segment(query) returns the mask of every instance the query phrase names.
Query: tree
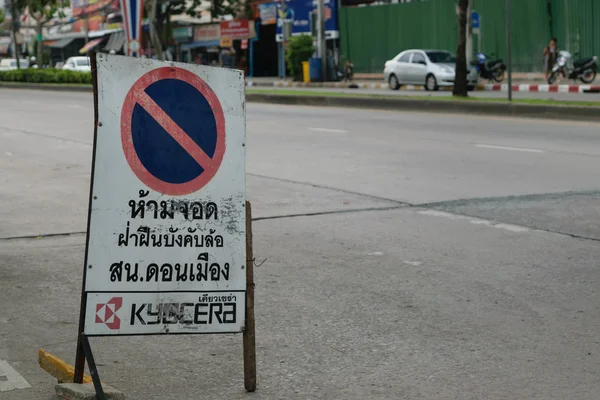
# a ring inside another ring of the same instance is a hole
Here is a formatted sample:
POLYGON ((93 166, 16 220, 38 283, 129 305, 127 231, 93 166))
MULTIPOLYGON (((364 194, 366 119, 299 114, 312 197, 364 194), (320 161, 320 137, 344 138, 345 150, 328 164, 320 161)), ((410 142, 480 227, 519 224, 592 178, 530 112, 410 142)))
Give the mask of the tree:
POLYGON ((42 36, 43 27, 55 17, 55 16, 64 17, 62 10, 64 7, 69 6, 67 0, 19 0, 24 2, 27 7, 28 13, 35 21, 35 29, 37 36, 37 47, 36 56, 39 63, 41 63, 42 57, 42 42, 40 39, 42 36))
POLYGON ((5 18, 5 13, 4 9, 1 9, 0 7, 0 24, 2 24, 4 22, 5 18))
POLYGON ((158 0, 150 0, 146 2, 146 10, 149 22, 149 26, 150 40, 159 60, 164 60, 163 49, 163 43, 157 31, 156 21, 156 17, 158 4, 158 0))
POLYGON ((16 59, 17 69, 20 69, 20 46, 18 46, 16 42, 20 27, 20 20, 19 18, 22 14, 25 7, 24 0, 11 0, 10 6, 11 16, 11 26, 13 42, 13 56, 16 59))
POLYGON ((453 96, 466 97, 468 96, 467 68, 466 53, 467 27, 467 13, 469 6, 469 0, 459 0, 458 7, 458 19, 459 31, 456 56, 457 58, 456 62, 455 81, 453 91, 453 96))
MULTIPOLYGON (((172 33, 171 16, 177 15, 186 14, 192 17, 197 17, 201 14, 199 8, 202 2, 201 0, 146 0, 145 5, 150 27, 150 39, 159 59, 164 59, 163 49, 169 45, 168 41, 172 38, 172 33)), ((211 19, 214 20, 226 15, 231 15, 235 17, 247 17, 251 16, 251 7, 249 2, 244 0, 213 0, 211 8, 211 19)))

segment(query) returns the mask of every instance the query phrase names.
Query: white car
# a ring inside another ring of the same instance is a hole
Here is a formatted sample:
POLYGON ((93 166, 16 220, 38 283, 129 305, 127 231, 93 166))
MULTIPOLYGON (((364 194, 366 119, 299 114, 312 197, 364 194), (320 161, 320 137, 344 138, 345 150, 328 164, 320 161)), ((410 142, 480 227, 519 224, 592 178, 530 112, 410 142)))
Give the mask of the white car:
MULTIPOLYGON (((386 81, 392 90, 398 90, 400 86, 409 84, 414 85, 423 85, 427 91, 435 91, 442 87, 454 87, 456 62, 456 58, 451 52, 443 50, 415 50, 407 50, 399 54, 393 59, 386 62, 384 69, 384 76, 386 81)), ((478 78, 478 74, 475 68, 467 67, 467 71, 468 86, 469 90, 473 90, 477 84, 478 78)))
MULTIPOLYGON (((0 71, 4 71, 15 70, 17 69, 17 64, 16 59, 4 59, 0 61, 0 71)), ((23 68, 28 68, 29 66, 29 61, 26 59, 20 59, 20 67, 23 68)))
POLYGON ((76 57, 69 57, 62 68, 63 70, 67 70, 83 72, 90 72, 91 70, 90 61, 89 57, 81 56, 76 57))

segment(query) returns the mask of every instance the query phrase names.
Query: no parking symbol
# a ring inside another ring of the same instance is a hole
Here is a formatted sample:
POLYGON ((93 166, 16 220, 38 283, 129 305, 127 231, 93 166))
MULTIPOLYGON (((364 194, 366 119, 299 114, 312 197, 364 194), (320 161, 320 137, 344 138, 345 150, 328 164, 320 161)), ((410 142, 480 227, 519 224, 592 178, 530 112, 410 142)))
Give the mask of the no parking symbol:
POLYGON ((225 121, 222 108, 219 100, 211 88, 198 76, 184 69, 173 67, 164 67, 149 71, 134 83, 124 100, 121 115, 121 137, 124 154, 133 172, 142 182, 155 191, 169 195, 186 195, 197 191, 206 185, 216 174, 221 164, 225 151, 225 121))

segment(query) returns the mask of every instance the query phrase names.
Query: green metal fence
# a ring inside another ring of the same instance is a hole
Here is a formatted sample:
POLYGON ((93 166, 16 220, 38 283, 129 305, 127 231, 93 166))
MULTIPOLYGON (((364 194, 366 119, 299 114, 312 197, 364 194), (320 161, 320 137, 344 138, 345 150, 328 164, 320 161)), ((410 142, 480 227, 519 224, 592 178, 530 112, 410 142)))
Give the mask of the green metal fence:
MULTIPOLYGON (((455 51, 457 38, 456 0, 430 0, 425 2, 361 7, 343 8, 340 13, 342 59, 349 59, 354 63, 356 72, 381 73, 384 63, 403 50, 411 48, 437 48, 455 51)), ((513 0, 511 8, 511 39, 514 70, 520 72, 543 71, 543 49, 553 35, 558 38, 560 48, 564 48, 581 57, 600 54, 600 0, 513 0)), ((473 9, 479 11, 481 18, 482 51, 504 59, 506 52, 505 29, 505 0, 473 0, 473 9)), ((474 49, 477 50, 478 37, 474 36, 474 49)))

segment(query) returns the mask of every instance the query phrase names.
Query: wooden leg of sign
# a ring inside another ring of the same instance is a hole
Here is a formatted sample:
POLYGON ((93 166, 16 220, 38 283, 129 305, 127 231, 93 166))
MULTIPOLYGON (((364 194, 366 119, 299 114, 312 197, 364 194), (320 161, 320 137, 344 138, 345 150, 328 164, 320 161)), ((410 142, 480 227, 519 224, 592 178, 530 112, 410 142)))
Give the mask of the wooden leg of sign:
POLYGON ((256 389, 256 359, 255 336, 254 292, 254 271, 253 273, 254 264, 252 234, 252 220, 251 203, 247 201, 246 204, 246 279, 247 283, 246 300, 246 326, 243 335, 244 371, 244 385, 247 392, 254 392, 256 389))

